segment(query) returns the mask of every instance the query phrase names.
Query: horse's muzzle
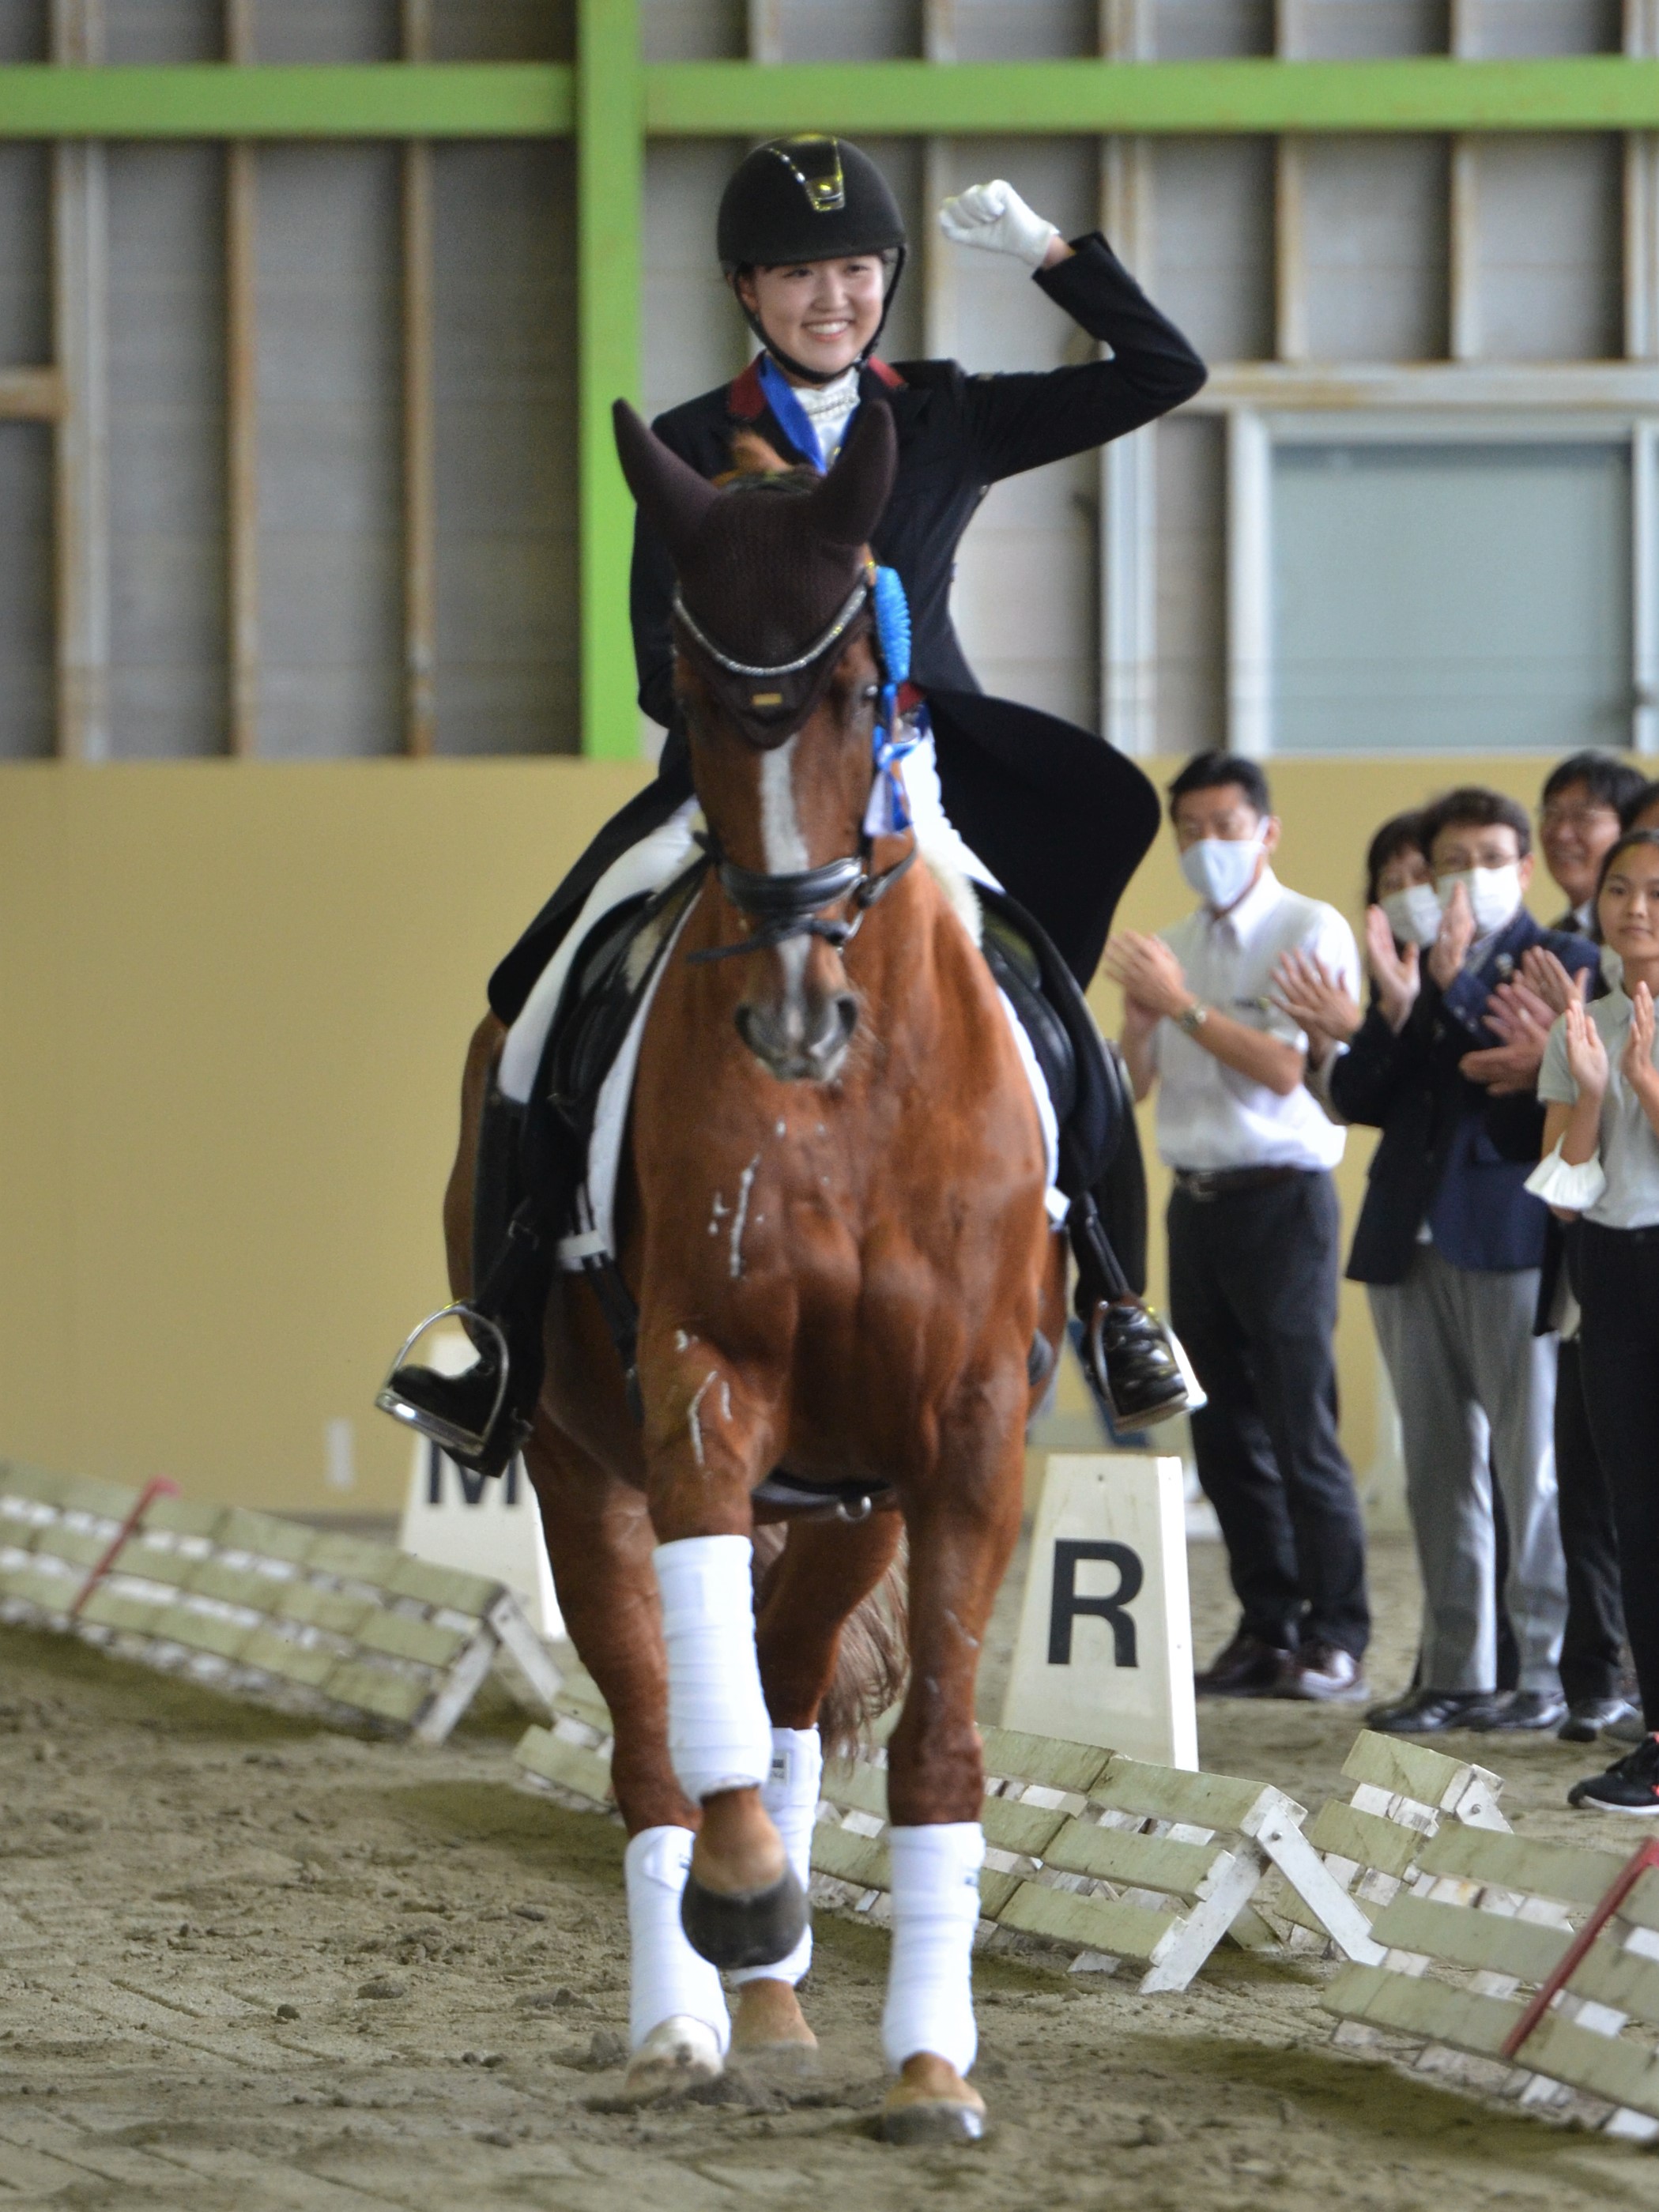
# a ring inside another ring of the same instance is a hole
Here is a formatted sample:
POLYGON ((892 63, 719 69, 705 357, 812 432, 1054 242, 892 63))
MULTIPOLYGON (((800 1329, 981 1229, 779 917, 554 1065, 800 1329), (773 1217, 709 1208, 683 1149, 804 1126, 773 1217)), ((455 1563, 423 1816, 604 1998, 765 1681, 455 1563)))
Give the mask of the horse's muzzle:
POLYGON ((858 1018, 857 1000, 852 991, 843 990, 821 998, 788 999, 775 1006, 744 1001, 735 1011, 736 1027, 745 1045, 776 1079, 784 1082, 830 1082, 840 1073, 858 1018))

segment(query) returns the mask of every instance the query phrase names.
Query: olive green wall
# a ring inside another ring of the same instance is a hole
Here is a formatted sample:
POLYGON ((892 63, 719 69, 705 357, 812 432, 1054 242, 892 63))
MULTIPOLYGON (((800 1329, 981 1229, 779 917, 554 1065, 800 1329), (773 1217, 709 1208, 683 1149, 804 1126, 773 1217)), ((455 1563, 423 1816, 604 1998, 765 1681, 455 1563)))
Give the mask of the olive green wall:
MULTIPOLYGON (((0 1453, 130 1479, 164 1472, 193 1492, 281 1508, 385 1510, 400 1499, 409 1447, 371 1398, 403 1329, 445 1294, 437 1212, 453 1139, 459 1072, 489 969, 597 826, 641 782, 644 769, 546 759, 268 766, 228 761, 135 766, 12 765, 0 776, 0 1453), (330 1486, 328 1425, 351 1422, 355 1488, 330 1486)), ((1363 845, 1377 819, 1455 781, 1478 776, 1534 799, 1539 766, 1512 757, 1497 762, 1297 762, 1274 769, 1286 881, 1356 912, 1363 845)), ((1357 1463, 1370 1458, 1374 1364, 1362 1299, 1345 1305, 1341 1338, 1345 1428, 1357 1463)), ((1165 833, 1125 902, 1126 921, 1157 927, 1189 906, 1165 833)), ((1370 1145, 1355 1136, 1341 1175, 1351 1220, 1370 1145)), ((1103 1020, 1116 1024, 1109 994, 1096 994, 1103 1020)))

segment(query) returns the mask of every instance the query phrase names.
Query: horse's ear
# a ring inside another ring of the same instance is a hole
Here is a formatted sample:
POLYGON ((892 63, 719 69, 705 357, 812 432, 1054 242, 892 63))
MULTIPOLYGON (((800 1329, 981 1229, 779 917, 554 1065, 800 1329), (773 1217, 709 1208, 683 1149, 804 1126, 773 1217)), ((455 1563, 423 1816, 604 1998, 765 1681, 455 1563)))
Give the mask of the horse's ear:
POLYGON ((660 533, 678 566, 706 516, 719 497, 717 491, 691 467, 670 450, 627 403, 619 399, 613 405, 613 420, 618 454, 625 478, 640 509, 660 533))
POLYGON ((890 409, 884 400, 870 398, 860 405, 854 428, 833 467, 811 496, 813 522, 832 543, 857 548, 867 543, 889 500, 896 469, 896 435, 890 409))

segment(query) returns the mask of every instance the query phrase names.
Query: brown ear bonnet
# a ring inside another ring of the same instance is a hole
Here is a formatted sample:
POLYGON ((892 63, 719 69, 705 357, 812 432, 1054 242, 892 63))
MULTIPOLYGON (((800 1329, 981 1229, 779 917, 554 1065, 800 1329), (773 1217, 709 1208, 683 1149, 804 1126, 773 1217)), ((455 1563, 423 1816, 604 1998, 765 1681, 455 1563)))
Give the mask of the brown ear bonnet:
POLYGON ((639 507, 668 545, 678 581, 675 607, 677 642, 753 744, 769 750, 799 729, 823 696, 848 639, 869 621, 870 570, 865 550, 890 496, 896 464, 896 440, 890 408, 874 398, 865 400, 842 453, 827 476, 750 477, 717 489, 665 446, 624 401, 613 410, 621 465, 639 507))

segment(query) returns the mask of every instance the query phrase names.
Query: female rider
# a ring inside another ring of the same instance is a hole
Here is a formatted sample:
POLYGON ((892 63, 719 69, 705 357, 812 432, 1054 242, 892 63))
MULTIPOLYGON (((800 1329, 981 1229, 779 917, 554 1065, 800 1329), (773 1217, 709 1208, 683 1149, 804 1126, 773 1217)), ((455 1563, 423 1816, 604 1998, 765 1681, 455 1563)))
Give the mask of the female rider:
MULTIPOLYGON (((914 630, 908 705, 925 696, 933 735, 905 763, 905 788, 922 838, 946 839, 981 883, 1003 888, 1034 921, 1042 992, 1072 1038, 1081 1094, 1107 1096, 1098 1040, 1080 1004, 1122 890, 1158 830, 1158 799, 1139 769, 1099 738, 1056 718, 980 693, 952 629, 948 602, 957 543, 990 483, 1125 435, 1193 396, 1206 374, 1194 349, 1147 300, 1097 232, 1068 244, 1004 182, 974 187, 945 204, 940 224, 953 241, 1013 256, 1111 356, 1042 374, 969 375, 952 361, 887 365, 873 353, 905 261, 905 226, 877 166, 847 140, 810 135, 769 143, 745 157, 722 196, 717 242, 724 272, 763 350, 738 378, 658 418, 656 434, 711 479, 732 468, 734 440, 752 432, 790 465, 830 466, 861 404, 877 398, 891 408, 898 440, 897 479, 872 550, 903 582, 914 630)), ((666 549, 642 519, 636 526, 631 605, 641 707, 669 731, 657 780, 611 822, 490 980, 490 1006, 509 1030, 480 1139, 472 1309, 501 1328, 513 1358, 512 1403, 497 1409, 501 1366, 486 1328, 478 1366, 459 1377, 400 1366, 381 1401, 473 1466, 505 1465, 514 1406, 524 1423, 539 1377, 539 1322, 550 1278, 548 1188, 568 1189, 581 1164, 556 1158, 558 1133, 526 1122, 574 954, 603 914, 667 882, 691 858, 691 771, 672 692, 672 571, 666 549), (538 1158, 542 1202, 521 1206, 509 1240, 529 1150, 538 1158)), ((1098 1133, 1060 1143, 1093 1379, 1121 1423, 1162 1418, 1185 1402, 1170 1347, 1105 1250, 1090 1187, 1097 1181, 1098 1133)), ((1099 1189, 1101 1205, 1137 1285, 1144 1265, 1144 1200, 1131 1121, 1115 1170, 1099 1189)))

